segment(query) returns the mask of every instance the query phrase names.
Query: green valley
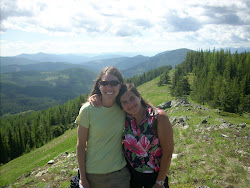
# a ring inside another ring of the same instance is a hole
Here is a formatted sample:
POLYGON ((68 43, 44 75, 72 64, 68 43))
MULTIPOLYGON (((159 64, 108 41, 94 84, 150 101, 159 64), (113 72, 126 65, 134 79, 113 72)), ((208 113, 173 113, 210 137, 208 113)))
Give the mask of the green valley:
POLYGON ((31 110, 37 111, 38 110, 42 110, 52 106, 62 104, 84 93, 86 94, 90 92, 94 80, 96 76, 96 73, 89 71, 85 69, 77 68, 73 68, 71 69, 66 69, 61 71, 49 72, 26 71, 5 73, 1 74, 1 110, 0 115, 9 114, 15 114, 26 111, 31 110))

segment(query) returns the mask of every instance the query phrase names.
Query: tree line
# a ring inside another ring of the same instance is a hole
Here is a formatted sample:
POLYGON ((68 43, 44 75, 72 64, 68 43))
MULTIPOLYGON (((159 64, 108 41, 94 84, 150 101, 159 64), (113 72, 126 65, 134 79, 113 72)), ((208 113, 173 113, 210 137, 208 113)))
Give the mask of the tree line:
MULTIPOLYGON (((144 74, 135 75, 134 77, 125 79, 126 82, 133 83, 136 87, 145 83, 152 80, 153 79, 157 77, 162 75, 166 75, 172 68, 172 66, 170 65, 165 65, 167 66, 162 66, 158 68, 151 70, 147 72, 142 73, 144 74)), ((160 85, 164 82, 162 78, 159 83, 160 85)))
POLYGON ((0 117, 0 122, 1 126, 0 131, 0 163, 5 163, 25 153, 30 152, 33 148, 38 148, 45 144, 51 140, 63 134, 67 130, 72 127, 75 119, 83 102, 86 101, 86 96, 82 95, 73 100, 69 100, 68 102, 64 104, 51 107, 45 110, 35 112, 35 111, 26 112, 20 113, 16 115, 9 116, 3 117, 5 118, 0 117))
POLYGON ((229 51, 225 51, 222 49, 219 51, 191 51, 187 52, 186 58, 183 63, 177 66, 173 74, 171 91, 174 96, 190 95, 192 99, 202 104, 208 103, 207 104, 214 108, 218 108, 224 111, 234 113, 239 113, 239 114, 250 111, 250 52, 245 52, 238 54, 237 52, 233 54, 229 51))

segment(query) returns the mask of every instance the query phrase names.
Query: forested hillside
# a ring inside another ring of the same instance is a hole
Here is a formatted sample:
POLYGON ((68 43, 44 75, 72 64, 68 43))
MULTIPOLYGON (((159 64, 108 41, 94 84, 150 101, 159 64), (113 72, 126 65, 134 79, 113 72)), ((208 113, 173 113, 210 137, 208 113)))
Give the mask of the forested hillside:
MULTIPOLYGON (((163 75, 167 75, 168 73, 172 68, 173 67, 169 65, 167 66, 162 66, 158 68, 151 70, 142 74, 136 75, 133 77, 125 79, 126 82, 132 83, 136 86, 142 85, 143 84, 161 75, 161 79, 163 75)), ((160 84, 164 82, 165 83, 164 81, 160 80, 158 84, 160 85, 160 84)))
POLYGON ((0 132, 0 163, 5 163, 25 153, 29 152, 35 148, 38 148, 48 142, 52 139, 57 137, 63 134, 68 129, 73 127, 73 123, 78 113, 82 103, 86 100, 85 96, 83 95, 78 97, 73 100, 69 100, 66 104, 54 106, 42 111, 26 113, 22 113, 17 115, 0 118, 1 125, 0 132))
POLYGON ((56 72, 44 72, 28 71, 16 72, 1 74, 1 110, 0 115, 9 114, 14 114, 25 111, 30 110, 40 110, 45 109, 54 105, 62 104, 66 102, 70 99, 72 99, 84 93, 86 94, 90 92, 94 80, 96 76, 96 74, 85 69, 75 68, 56 72))
POLYGON ((250 53, 248 52, 231 54, 231 52, 222 50, 218 51, 207 51, 203 52, 202 50, 196 52, 192 51, 188 52, 184 62, 177 67, 174 73, 173 79, 172 92, 173 96, 191 95, 192 99, 202 104, 208 104, 214 108, 218 108, 224 111, 235 113, 239 113, 250 112, 250 53))

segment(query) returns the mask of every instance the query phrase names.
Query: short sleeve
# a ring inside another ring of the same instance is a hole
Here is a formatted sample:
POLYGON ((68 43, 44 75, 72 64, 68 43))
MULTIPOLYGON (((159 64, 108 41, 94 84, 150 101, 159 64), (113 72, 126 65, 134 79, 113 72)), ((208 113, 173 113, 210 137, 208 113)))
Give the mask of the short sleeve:
POLYGON ((89 118, 89 103, 86 103, 80 108, 79 113, 75 121, 76 124, 79 124, 86 128, 89 128, 89 121, 90 123, 89 118))

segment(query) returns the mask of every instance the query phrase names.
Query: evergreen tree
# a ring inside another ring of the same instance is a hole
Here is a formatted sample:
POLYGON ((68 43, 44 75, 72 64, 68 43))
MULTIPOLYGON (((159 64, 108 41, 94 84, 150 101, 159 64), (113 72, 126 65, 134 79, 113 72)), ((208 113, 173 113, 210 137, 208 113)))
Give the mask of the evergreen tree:
POLYGON ((0 152, 1 150, 0 157, 0 162, 3 163, 7 162, 8 160, 8 151, 6 147, 6 144, 4 138, 2 134, 2 132, 0 129, 0 152))

